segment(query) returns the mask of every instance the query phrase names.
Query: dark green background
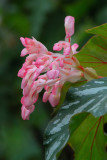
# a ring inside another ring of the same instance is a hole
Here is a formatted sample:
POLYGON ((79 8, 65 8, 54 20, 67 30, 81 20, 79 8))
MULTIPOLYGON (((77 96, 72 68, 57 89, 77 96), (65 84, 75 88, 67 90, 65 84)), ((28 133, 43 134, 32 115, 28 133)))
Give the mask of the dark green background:
MULTIPOLYGON (((107 5, 106 0, 100 1, 102 0, 0 0, 0 160, 44 160, 43 134, 44 130, 46 127, 50 118, 51 118, 52 108, 49 104, 50 103, 44 104, 41 101, 42 93, 36 105, 35 112, 31 116, 29 121, 23 121, 20 116, 21 112, 20 113, 21 106, 20 101, 22 94, 22 90, 20 89, 21 79, 17 77, 17 72, 21 67, 23 63, 25 58, 20 58, 20 53, 23 47, 20 42, 19 38, 22 36, 27 37, 34 37, 38 40, 45 44, 47 48, 51 51, 54 43, 60 40, 63 40, 65 35, 64 28, 64 19, 66 15, 71 15, 76 18, 75 29, 75 34, 72 38, 72 43, 75 42, 79 44, 81 48, 86 42, 90 38, 90 34, 86 33, 85 34, 85 30, 93 27, 107 22, 107 5)), ((70 156, 67 159, 66 152, 68 156, 69 148, 65 150, 65 154, 60 160, 69 160, 70 156)))

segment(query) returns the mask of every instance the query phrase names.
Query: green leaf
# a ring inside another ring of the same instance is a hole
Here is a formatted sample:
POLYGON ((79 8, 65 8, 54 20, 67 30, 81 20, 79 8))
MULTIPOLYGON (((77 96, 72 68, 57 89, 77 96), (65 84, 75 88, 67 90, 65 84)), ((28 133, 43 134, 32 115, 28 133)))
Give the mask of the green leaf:
POLYGON ((92 29, 88 29, 87 32, 90 33, 98 35, 103 36, 107 38, 107 23, 93 28, 92 29))
POLYGON ((75 151, 75 160, 106 160, 107 156, 106 147, 107 140, 107 136, 104 135, 103 127, 104 123, 105 119, 107 116, 106 114, 105 118, 103 117, 97 118, 93 117, 90 113, 84 120, 77 129, 76 125, 77 127, 76 122, 81 120, 82 114, 80 114, 73 117, 71 122, 70 125, 70 129, 71 133, 70 134, 70 138, 68 142, 70 146, 72 146, 75 151), (75 126, 76 128, 74 131, 72 128, 72 126, 75 126))
MULTIPOLYGON (((46 160, 56 160, 56 156, 61 149, 65 146, 68 141, 70 137, 69 126, 72 121, 71 118, 75 115, 82 112, 88 112, 95 116, 95 117, 99 117, 107 113, 107 78, 102 78, 104 79, 99 79, 91 81, 82 86, 78 88, 70 88, 67 94, 66 99, 63 105, 60 109, 56 116, 52 119, 47 128, 45 132, 45 139, 44 143, 46 147, 46 160)), ((88 115, 88 113, 85 113, 85 115, 81 117, 77 124, 77 122, 74 124, 77 126, 73 126, 72 124, 72 128, 76 129, 88 115)))
POLYGON ((90 31, 87 32, 91 32, 97 34, 99 35, 97 35, 92 37, 80 51, 76 56, 81 63, 82 66, 86 67, 90 67, 94 68, 97 72, 99 76, 103 76, 103 77, 107 76, 107 70, 106 72, 107 64, 107 39, 104 35, 104 33, 106 37, 107 35, 107 30, 104 28, 107 28, 107 24, 100 26, 90 30, 90 31))
POLYGON ((70 87, 77 87, 82 85, 86 83, 88 81, 83 80, 85 81, 79 81, 75 83, 67 82, 65 83, 61 90, 61 96, 60 101, 58 105, 54 110, 54 112, 58 111, 58 110, 61 106, 63 103, 65 99, 66 95, 67 92, 70 87))

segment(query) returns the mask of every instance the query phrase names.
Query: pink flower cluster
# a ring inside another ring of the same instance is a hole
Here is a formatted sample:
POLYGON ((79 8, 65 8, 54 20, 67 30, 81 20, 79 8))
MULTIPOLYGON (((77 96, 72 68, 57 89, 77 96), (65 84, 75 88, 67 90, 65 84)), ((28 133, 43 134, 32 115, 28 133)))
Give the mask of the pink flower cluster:
POLYGON ((21 100, 22 105, 21 112, 23 120, 29 119, 30 114, 34 111, 35 107, 34 104, 38 99, 39 93, 43 90, 41 89, 45 89, 45 91, 43 97, 43 102, 47 102, 49 100, 50 104, 54 107, 58 104, 60 99, 61 93, 61 89, 65 82, 68 81, 72 83, 74 83, 78 81, 83 77, 84 77, 84 69, 80 64, 76 58, 74 56, 77 52, 78 44, 74 43, 76 44, 71 45, 71 37, 74 33, 74 17, 68 15, 65 19, 65 30, 66 34, 65 41, 59 41, 58 43, 54 44, 53 49, 55 51, 61 51, 63 48, 63 54, 55 53, 53 53, 47 50, 47 49, 43 44, 39 42, 34 38, 31 39, 27 38, 23 38, 21 37, 20 39, 22 43, 25 48, 22 50, 21 55, 22 56, 28 55, 26 58, 25 62, 22 67, 18 72, 18 76, 22 78, 21 88, 23 89, 23 96, 21 100))

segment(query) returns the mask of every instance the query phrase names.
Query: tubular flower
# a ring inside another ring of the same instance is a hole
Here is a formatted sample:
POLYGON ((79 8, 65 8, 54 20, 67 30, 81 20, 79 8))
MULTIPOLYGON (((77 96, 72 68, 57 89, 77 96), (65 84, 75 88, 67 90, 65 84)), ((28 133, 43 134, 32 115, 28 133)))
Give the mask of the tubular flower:
POLYGON ((64 83, 68 81, 72 83, 74 83, 83 79, 89 80, 93 78, 98 78, 98 77, 94 70, 89 68, 88 69, 84 69, 80 64, 78 60, 74 56, 77 52, 78 44, 74 43, 76 44, 71 45, 71 36, 73 35, 74 31, 74 17, 68 16, 65 19, 65 26, 66 36, 65 41, 60 41, 53 46, 53 50, 57 51, 61 51, 63 48, 63 54, 49 52, 46 47, 35 39, 25 38, 21 37, 20 39, 25 48, 22 50, 21 55, 22 56, 28 55, 26 58, 24 63, 22 67, 18 72, 18 76, 22 78, 21 88, 23 89, 23 96, 21 100, 22 105, 21 112, 21 113, 23 120, 28 120, 31 113, 34 111, 35 107, 34 105, 38 99, 40 91, 41 92, 44 88, 45 90, 43 97, 43 102, 47 102, 49 100, 50 104, 54 107, 59 104, 61 93, 61 88, 63 87, 64 83))

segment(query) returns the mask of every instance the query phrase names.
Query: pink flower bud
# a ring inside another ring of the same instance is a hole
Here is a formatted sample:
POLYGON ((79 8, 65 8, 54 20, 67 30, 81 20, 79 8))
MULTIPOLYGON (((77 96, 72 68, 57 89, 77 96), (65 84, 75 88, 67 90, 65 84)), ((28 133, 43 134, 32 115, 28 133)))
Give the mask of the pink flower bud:
POLYGON ((53 50, 56 51, 61 51, 62 49, 62 44, 60 43, 55 43, 53 47, 53 50))
POLYGON ((49 97, 49 101, 50 103, 53 107, 57 106, 60 100, 60 94, 55 95, 51 93, 49 97))
POLYGON ((43 100, 42 98, 43 102, 47 102, 49 98, 50 94, 50 93, 46 91, 45 93, 44 91, 43 100))
POLYGON ((21 37, 20 39, 23 45, 23 46, 27 47, 26 46, 25 38, 21 37))
POLYGON ((58 69, 59 67, 59 63, 55 61, 54 61, 50 64, 49 68, 52 70, 53 69, 58 69))
POLYGON ((36 71, 33 76, 32 79, 33 81, 37 79, 41 72, 44 70, 45 66, 43 65, 41 65, 36 71))
POLYGON ((28 54, 28 52, 26 48, 24 48, 21 52, 21 57, 22 57, 28 54))
POLYGON ((79 46, 77 43, 75 43, 71 46, 72 50, 73 54, 79 53, 76 51, 79 46))
POLYGON ((72 83, 74 83, 80 80, 82 76, 82 72, 78 70, 73 70, 75 71, 71 71, 70 75, 69 73, 68 81, 72 83))
POLYGON ((34 105, 30 106, 28 110, 23 104, 21 110, 21 115, 23 120, 29 120, 29 118, 30 114, 34 111, 35 107, 34 105))
POLYGON ((28 82, 30 78, 34 71, 33 69, 30 69, 26 71, 26 75, 24 76, 21 84, 21 88, 24 89, 28 82))
POLYGON ((59 51, 63 49, 64 47, 64 55, 69 55, 71 52, 71 46, 69 42, 62 41, 58 41, 60 42, 54 44, 53 50, 59 51))
POLYGON ((68 47, 64 48, 64 55, 70 55, 71 51, 71 49, 70 44, 68 47))
POLYGON ((38 94, 33 95, 35 96, 28 96, 30 95, 26 96, 23 96, 21 100, 21 103, 27 107, 28 107, 34 104, 34 102, 35 104, 38 99, 38 94))
POLYGON ((24 105, 22 105, 21 111, 21 115, 23 120, 29 120, 30 112, 30 111, 26 109, 24 105))
POLYGON ((23 95, 26 96, 28 95, 31 89, 31 84, 27 84, 25 88, 23 90, 23 95))
POLYGON ((70 16, 67 16, 65 19, 65 26, 66 38, 70 38, 74 33, 74 25, 75 21, 74 17, 70 16))
POLYGON ((49 79, 54 79, 58 78, 59 74, 59 70, 53 70, 55 69, 49 71, 48 70, 47 75, 49 79))
POLYGON ((22 67, 19 71, 17 76, 23 78, 25 71, 26 70, 22 67))
POLYGON ((34 39, 26 38, 21 37, 20 39, 22 43, 24 46, 25 48, 26 46, 26 48, 22 50, 21 55, 21 56, 25 56, 27 54, 35 54, 33 53, 38 54, 48 54, 48 50, 47 49, 43 44, 39 42, 35 39, 33 38, 34 39))

